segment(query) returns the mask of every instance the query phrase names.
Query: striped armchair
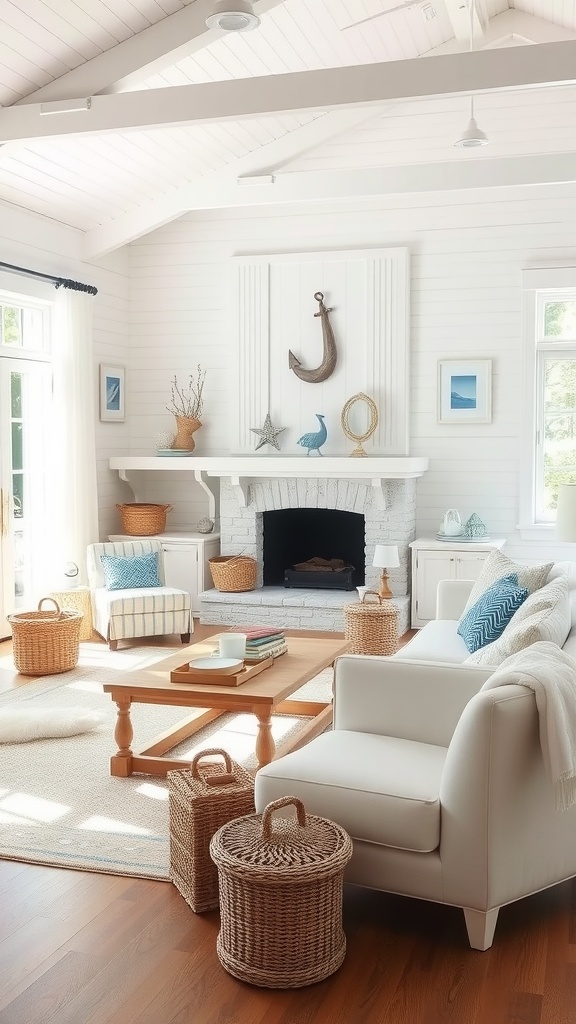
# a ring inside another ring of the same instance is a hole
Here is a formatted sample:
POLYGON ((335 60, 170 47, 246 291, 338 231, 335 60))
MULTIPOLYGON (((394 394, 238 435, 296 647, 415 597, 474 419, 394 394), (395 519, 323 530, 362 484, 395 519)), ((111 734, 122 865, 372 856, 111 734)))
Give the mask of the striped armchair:
POLYGON ((164 586, 163 552, 161 544, 158 540, 136 539, 132 541, 98 543, 89 545, 87 552, 87 571, 92 600, 94 629, 108 641, 110 650, 116 650, 120 639, 171 634, 179 634, 183 643, 189 643, 193 624, 190 593, 164 586), (101 559, 102 555, 129 557, 145 554, 158 551, 158 573, 162 586, 107 590, 101 559))

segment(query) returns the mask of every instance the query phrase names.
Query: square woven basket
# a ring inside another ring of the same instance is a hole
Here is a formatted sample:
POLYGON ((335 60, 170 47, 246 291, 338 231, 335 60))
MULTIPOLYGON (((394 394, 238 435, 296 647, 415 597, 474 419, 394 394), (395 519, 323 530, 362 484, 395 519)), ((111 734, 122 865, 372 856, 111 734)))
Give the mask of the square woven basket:
POLYGON ((194 912, 201 913, 217 907, 219 903, 218 872, 209 852, 210 841, 217 830, 232 819, 254 813, 254 779, 242 766, 233 761, 225 751, 220 749, 206 749, 195 756, 189 769, 167 772, 169 791, 169 840, 170 858, 169 877, 194 912), (225 768, 219 763, 198 764, 207 755, 222 755, 225 768))

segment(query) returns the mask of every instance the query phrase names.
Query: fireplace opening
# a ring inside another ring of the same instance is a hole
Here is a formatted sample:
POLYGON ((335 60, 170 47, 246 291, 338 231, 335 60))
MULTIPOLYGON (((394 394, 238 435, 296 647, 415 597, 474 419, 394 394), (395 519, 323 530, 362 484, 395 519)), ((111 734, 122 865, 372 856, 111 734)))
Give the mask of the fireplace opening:
POLYGON ((350 589, 365 583, 365 519, 363 514, 329 509, 284 509, 263 512, 263 582, 265 586, 287 585, 301 588, 350 589), (292 570, 294 565, 307 562, 316 558, 331 560, 338 559, 352 568, 346 579, 340 572, 300 572, 293 581, 285 582, 285 570, 292 570))

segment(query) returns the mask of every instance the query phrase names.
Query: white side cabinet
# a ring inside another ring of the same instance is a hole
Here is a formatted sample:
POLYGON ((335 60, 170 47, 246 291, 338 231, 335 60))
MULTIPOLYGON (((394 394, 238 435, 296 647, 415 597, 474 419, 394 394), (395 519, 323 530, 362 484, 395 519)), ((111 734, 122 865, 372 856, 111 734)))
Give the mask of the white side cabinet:
POLYGON ((142 538, 125 535, 109 535, 109 541, 159 540, 162 544, 164 569, 166 585, 189 592, 191 596, 191 604, 193 615, 200 616, 200 603, 199 594, 213 586, 208 560, 220 554, 220 533, 203 534, 170 532, 142 538))
POLYGON ((451 579, 461 579, 476 580, 480 574, 483 565, 491 550, 504 548, 505 539, 473 542, 446 542, 428 538, 419 538, 411 543, 412 558, 411 625, 413 629, 423 626, 429 621, 435 618, 437 586, 440 580, 451 579))

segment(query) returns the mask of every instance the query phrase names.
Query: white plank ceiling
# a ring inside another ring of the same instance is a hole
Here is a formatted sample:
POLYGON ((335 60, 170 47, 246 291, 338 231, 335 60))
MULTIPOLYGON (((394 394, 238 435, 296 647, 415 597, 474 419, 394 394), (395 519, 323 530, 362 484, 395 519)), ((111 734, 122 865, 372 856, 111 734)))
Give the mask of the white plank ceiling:
POLYGON ((576 0, 475 0, 473 55, 470 51, 470 9, 460 0, 254 0, 262 25, 253 32, 223 34, 204 26, 213 0, 0 0, 0 201, 29 209, 86 232, 86 255, 93 257, 117 247, 194 208, 300 200, 328 194, 345 198, 382 191, 506 184, 527 180, 576 180, 576 73, 562 70, 576 65, 576 0), (454 148, 454 142, 467 123, 473 90, 477 121, 490 138, 490 146, 470 150, 454 148), (273 189, 242 189, 237 179, 274 174, 273 189), (383 65, 381 92, 370 76, 370 65, 383 65), (329 79, 330 90, 323 88, 331 69, 347 69, 329 79), (532 69, 551 68, 544 81, 532 69), (58 103, 68 109, 48 117, 58 103))

